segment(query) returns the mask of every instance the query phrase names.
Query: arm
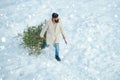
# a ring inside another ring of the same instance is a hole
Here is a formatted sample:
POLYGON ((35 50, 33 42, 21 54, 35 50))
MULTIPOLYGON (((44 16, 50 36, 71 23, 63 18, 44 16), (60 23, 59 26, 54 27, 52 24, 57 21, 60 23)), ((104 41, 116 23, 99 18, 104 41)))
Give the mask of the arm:
POLYGON ((63 29, 61 22, 60 24, 60 30, 64 40, 67 45, 67 43, 65 33, 63 29))
POLYGON ((41 34, 40 32, 40 37, 43 38, 44 38, 44 35, 48 28, 49 24, 48 22, 42 29, 41 34))

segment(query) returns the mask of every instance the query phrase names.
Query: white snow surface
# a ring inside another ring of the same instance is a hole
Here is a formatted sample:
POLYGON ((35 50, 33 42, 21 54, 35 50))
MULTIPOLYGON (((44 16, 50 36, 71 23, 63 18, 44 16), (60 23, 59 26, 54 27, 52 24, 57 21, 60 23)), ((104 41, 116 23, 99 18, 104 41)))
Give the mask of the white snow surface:
POLYGON ((0 80, 120 80, 120 0, 0 0, 0 80), (21 39, 16 38, 17 34, 23 32, 27 27, 25 26, 37 25, 46 19, 48 20, 53 12, 59 13, 66 35, 68 43, 66 46, 61 36, 60 43, 60 56, 62 60, 61 62, 56 61, 54 57, 54 47, 51 46, 42 50, 41 55, 37 56, 29 56, 28 51, 18 44, 21 44, 21 39))

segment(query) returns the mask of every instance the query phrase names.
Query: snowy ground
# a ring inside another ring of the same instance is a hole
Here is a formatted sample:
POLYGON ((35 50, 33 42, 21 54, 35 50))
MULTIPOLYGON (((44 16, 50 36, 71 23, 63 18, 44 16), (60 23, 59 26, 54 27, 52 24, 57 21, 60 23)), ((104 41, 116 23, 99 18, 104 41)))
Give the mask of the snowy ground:
POLYGON ((1 0, 0 3, 0 80, 120 80, 120 0, 1 0), (41 55, 37 56, 39 57, 33 56, 29 56, 27 51, 21 46, 18 44, 22 41, 21 40, 16 38, 17 33, 22 33, 22 32, 26 27, 26 25, 37 25, 39 24, 46 19, 50 19, 52 11, 53 12, 57 12, 59 13, 64 26, 63 26, 67 35, 68 45, 65 45, 62 39, 61 38, 60 45, 60 55, 62 59, 62 61, 61 62, 57 62, 54 58, 54 49, 52 46, 43 50, 41 55))

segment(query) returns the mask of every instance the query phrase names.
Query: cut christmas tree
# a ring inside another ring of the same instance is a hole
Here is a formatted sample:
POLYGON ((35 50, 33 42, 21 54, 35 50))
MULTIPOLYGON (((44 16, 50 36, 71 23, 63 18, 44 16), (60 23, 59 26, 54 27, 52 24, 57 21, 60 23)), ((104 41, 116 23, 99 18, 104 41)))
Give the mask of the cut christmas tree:
POLYGON ((40 37, 40 33, 42 29, 43 23, 39 24, 41 25, 35 26, 27 26, 27 28, 28 29, 24 30, 23 34, 21 34, 22 44, 26 49, 28 49, 30 56, 31 54, 35 55, 39 55, 40 54, 42 49, 44 48, 44 44, 46 43, 46 34, 44 35, 45 39, 41 39, 40 37))

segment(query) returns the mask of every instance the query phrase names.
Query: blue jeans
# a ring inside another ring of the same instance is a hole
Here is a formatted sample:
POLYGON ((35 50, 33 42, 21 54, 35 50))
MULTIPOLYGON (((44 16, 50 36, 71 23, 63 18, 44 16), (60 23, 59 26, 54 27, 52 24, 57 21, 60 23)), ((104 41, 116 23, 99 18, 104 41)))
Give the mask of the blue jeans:
MULTIPOLYGON (((55 43, 54 45, 55 49, 55 56, 59 56, 59 43, 55 43)), ((49 45, 45 43, 44 45, 45 47, 49 47, 49 45)))

